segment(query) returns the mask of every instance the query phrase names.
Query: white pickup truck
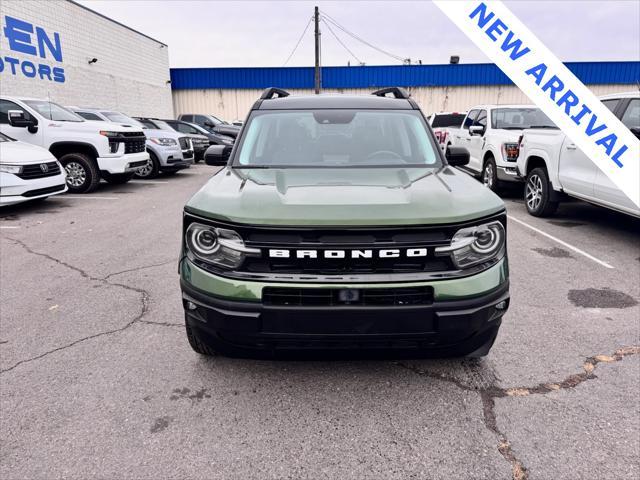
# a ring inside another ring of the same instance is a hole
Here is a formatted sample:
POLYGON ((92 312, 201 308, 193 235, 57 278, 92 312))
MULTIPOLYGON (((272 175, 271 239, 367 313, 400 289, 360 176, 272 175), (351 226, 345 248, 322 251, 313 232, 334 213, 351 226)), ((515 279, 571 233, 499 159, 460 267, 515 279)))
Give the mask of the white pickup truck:
POLYGON ((496 192, 508 182, 521 182, 515 168, 518 155, 518 140, 523 130, 535 126, 554 126, 538 107, 527 105, 480 105, 472 108, 468 113, 459 129, 453 131, 450 136, 452 146, 468 148, 470 155, 469 165, 459 167, 476 177, 480 176, 485 186, 496 192))
POLYGON ((108 122, 89 122, 67 109, 47 100, 11 97, 2 95, 0 99, 0 131, 12 138, 46 148, 53 154, 66 170, 66 181, 70 192, 79 193, 90 192, 96 188, 101 177, 111 183, 125 183, 130 179, 138 168, 147 164, 149 156, 145 149, 145 136, 142 129, 123 126, 108 122))
MULTIPOLYGON (((536 128, 524 131, 520 140, 517 168, 520 175, 525 178, 525 201, 528 212, 534 216, 548 216, 554 213, 565 194, 595 204, 635 216, 640 217, 640 209, 563 133, 555 127, 541 129, 536 128)), ((634 134, 640 138, 640 92, 632 92, 601 97, 602 103, 610 109, 634 134)))
POLYGON ((450 139, 452 132, 459 130, 468 112, 437 112, 430 115, 427 119, 442 150, 446 152, 446 148, 451 145, 451 139, 450 139))

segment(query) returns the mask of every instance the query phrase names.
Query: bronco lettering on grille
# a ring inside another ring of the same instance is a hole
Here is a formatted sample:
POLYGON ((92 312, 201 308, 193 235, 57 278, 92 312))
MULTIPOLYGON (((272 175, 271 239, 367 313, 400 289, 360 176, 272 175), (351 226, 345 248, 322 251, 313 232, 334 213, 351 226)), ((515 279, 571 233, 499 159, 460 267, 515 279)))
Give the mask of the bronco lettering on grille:
POLYGON ((409 258, 424 257, 428 255, 428 248, 410 248, 408 249, 384 249, 374 250, 370 249, 360 250, 298 250, 276 249, 269 249, 269 257, 274 258, 295 258, 302 259, 306 258, 313 259, 321 258, 332 259, 339 259, 350 258, 354 259, 363 258, 396 258, 405 257, 409 258))

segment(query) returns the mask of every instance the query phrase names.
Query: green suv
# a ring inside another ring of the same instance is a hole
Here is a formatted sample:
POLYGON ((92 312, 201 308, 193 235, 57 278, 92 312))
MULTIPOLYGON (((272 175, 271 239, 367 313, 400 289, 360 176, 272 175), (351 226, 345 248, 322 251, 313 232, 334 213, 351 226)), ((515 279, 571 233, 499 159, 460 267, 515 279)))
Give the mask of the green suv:
POLYGON ((185 206, 181 262, 179 266, 187 336, 191 346, 197 353, 236 356, 264 356, 292 350, 389 351, 417 356, 485 356, 492 346, 509 303, 505 205, 494 193, 454 167, 468 163, 467 149, 451 147, 444 155, 418 106, 403 89, 389 88, 363 96, 337 95, 291 96, 283 90, 270 88, 255 103, 234 147, 212 145, 206 153, 206 163, 225 165, 185 206))

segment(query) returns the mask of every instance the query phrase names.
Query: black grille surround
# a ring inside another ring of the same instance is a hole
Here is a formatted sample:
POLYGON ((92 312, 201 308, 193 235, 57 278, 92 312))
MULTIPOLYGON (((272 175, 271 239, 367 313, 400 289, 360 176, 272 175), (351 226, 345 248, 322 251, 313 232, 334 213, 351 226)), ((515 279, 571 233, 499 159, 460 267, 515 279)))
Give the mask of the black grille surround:
POLYGON ((470 221, 451 224, 420 226, 381 226, 331 227, 242 225, 210 220, 191 214, 185 209, 183 235, 191 221, 234 230, 243 238, 245 246, 260 250, 260 256, 248 256, 237 270, 229 271, 193 257, 192 261, 202 269, 224 277, 260 281, 313 283, 318 282, 380 283, 416 281, 428 279, 441 279, 473 275, 496 264, 503 257, 497 257, 469 269, 457 270, 449 256, 435 256, 436 247, 450 245, 453 235, 461 228, 500 220, 506 230, 506 214, 502 212, 470 221), (296 250, 316 250, 320 258, 324 250, 342 250, 346 252, 345 259, 308 258, 272 258, 268 256, 269 249, 296 250), (377 258, 378 250, 399 249, 402 253, 400 257, 388 258, 377 258), (407 249, 427 248, 427 256, 408 258, 404 253, 407 249), (350 250, 372 250, 372 258, 350 258, 350 250))
POLYGON ((26 180, 44 178, 52 176, 59 175, 61 171, 59 166, 57 162, 52 161, 50 162, 46 162, 35 164, 31 164, 23 166, 22 172, 15 175, 20 178, 26 180))
POLYGON ((338 288, 309 288, 287 287, 264 287, 262 294, 262 301, 264 305, 285 306, 400 306, 429 305, 433 303, 434 296, 433 287, 421 286, 416 287, 344 289, 338 288))
POLYGON ((119 132, 118 137, 110 137, 109 140, 110 147, 112 152, 117 151, 119 147, 118 143, 124 143, 125 149, 124 153, 128 154, 144 152, 146 148, 146 136, 141 132, 119 132))
POLYGON ((51 194, 57 192, 64 191, 66 184, 49 187, 38 189, 28 191, 23 193, 22 196, 28 198, 47 194, 51 194))

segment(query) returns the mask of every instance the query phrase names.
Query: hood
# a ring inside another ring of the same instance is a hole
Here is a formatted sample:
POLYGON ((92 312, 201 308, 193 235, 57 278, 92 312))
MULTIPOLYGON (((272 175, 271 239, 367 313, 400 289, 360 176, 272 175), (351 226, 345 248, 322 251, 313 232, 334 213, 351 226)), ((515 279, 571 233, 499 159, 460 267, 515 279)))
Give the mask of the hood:
POLYGON ((178 138, 188 136, 188 135, 173 131, 164 130, 160 129, 149 129, 145 128, 143 132, 147 138, 171 138, 177 140, 178 138))
POLYGON ((419 225, 461 222, 493 214, 505 209, 502 200, 470 176, 450 167, 439 170, 418 168, 324 169, 249 169, 241 170, 225 168, 212 178, 186 205, 185 210, 201 216, 235 223, 277 225, 419 225))
POLYGON ((7 141, 5 142, 0 142, 0 163, 18 165, 56 161, 55 157, 47 150, 45 148, 19 141, 7 141))
POLYGON ((133 126, 125 126, 115 123, 103 121, 90 121, 74 122, 62 121, 42 120, 50 127, 59 129, 62 131, 86 133, 97 133, 101 130, 119 132, 139 132, 143 129, 133 126))

